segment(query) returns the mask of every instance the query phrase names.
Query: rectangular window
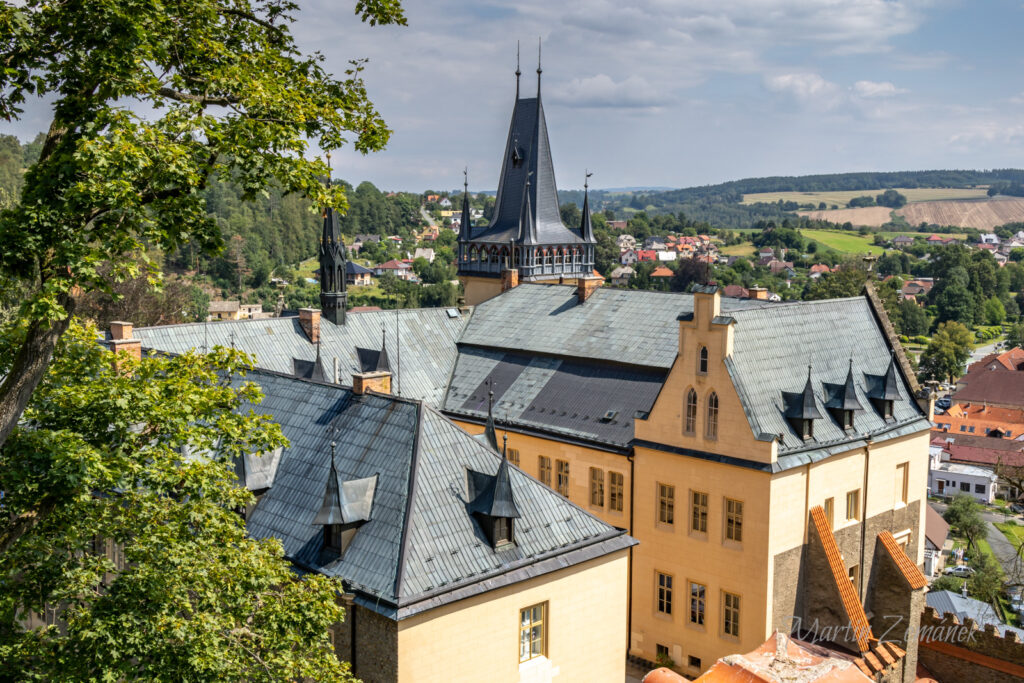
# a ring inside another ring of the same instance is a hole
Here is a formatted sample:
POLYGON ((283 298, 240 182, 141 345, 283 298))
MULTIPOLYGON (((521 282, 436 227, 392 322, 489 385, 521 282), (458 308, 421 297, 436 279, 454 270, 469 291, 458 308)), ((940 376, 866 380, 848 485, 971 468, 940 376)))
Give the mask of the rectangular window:
POLYGON ((860 576, 859 565, 855 565, 850 567, 848 571, 849 578, 854 588, 858 595, 860 594, 860 576))
POLYGON ((546 615, 546 602, 529 607, 520 610, 520 622, 519 626, 520 636, 520 652, 519 657, 521 663, 534 658, 546 655, 546 635, 545 631, 546 615))
POLYGON ((569 462, 562 460, 556 460, 557 478, 557 492, 567 498, 569 497, 569 462))
POLYGON ((624 507, 624 479, 622 474, 614 471, 609 472, 609 510, 618 512, 622 512, 624 507))
POLYGON ((825 515, 830 529, 834 529, 834 498, 830 497, 825 500, 823 506, 825 515))
POLYGON ((551 462, 549 457, 544 456, 539 456, 539 478, 540 482, 550 487, 552 482, 551 462))
POLYGON ((982 484, 976 484, 975 487, 975 493, 980 494, 985 494, 986 490, 984 485, 982 484))
POLYGON ((598 468, 590 468, 590 502, 592 506, 604 507, 604 471, 598 468))
POLYGON ((691 506, 692 510, 691 519, 691 531, 702 533, 707 533, 708 503, 708 493, 693 491, 691 494, 691 506))
POLYGON ((859 520, 860 516, 860 489, 848 492, 846 499, 846 518, 848 521, 859 520))
POLYGON ((511 448, 507 450, 507 454, 509 462, 516 466, 520 466, 520 454, 518 449, 511 449, 511 448))
POLYGON ((659 511, 658 521, 665 524, 674 524, 674 486, 658 483, 658 489, 659 511))
POLYGON ((740 600, 740 596, 723 591, 723 630, 724 634, 736 637, 739 637, 740 600))
POLYGON ((702 669, 701 663, 701 659, 692 655, 688 655, 688 666, 693 669, 698 670, 702 669))
POLYGON ((690 612, 689 619, 690 623, 697 625, 704 625, 705 619, 706 595, 706 586, 692 581, 689 585, 690 595, 690 612))
POLYGON ((908 500, 908 494, 909 474, 908 469, 909 463, 902 463, 896 466, 896 478, 895 482, 897 497, 897 503, 907 504, 908 500))
POLYGON ((726 499, 726 538, 738 542, 742 542, 743 506, 743 502, 731 499, 726 499))
POLYGON ((966 425, 961 425, 960 427, 960 431, 962 432, 966 432, 966 425))
POLYGON ((968 482, 960 482, 960 490, 965 492, 969 492, 970 490, 970 483, 968 482))
POLYGON ((667 661, 669 658, 669 650, 668 646, 661 644, 656 644, 656 659, 663 662, 667 661))
POLYGON ((657 611, 662 614, 671 615, 672 609, 673 576, 657 572, 657 611))

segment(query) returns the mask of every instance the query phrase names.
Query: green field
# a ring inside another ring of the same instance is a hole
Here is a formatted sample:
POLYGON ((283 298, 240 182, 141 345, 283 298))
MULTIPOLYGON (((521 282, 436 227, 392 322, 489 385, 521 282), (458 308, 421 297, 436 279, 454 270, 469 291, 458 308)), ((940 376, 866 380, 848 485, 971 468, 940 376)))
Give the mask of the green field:
MULTIPOLYGON (((743 198, 742 204, 765 203, 775 203, 780 200, 797 202, 799 204, 813 203, 816 207, 821 201, 830 206, 834 204, 843 209, 852 198, 868 195, 873 197, 883 192, 879 190, 855 190, 853 191, 792 192, 782 192, 747 194, 743 198)), ((987 188, 895 188, 907 198, 908 202, 916 202, 961 199, 975 199, 987 197, 987 188)))
MULTIPOLYGON (((927 238, 932 233, 925 232, 903 231, 899 231, 895 232, 886 232, 880 233, 889 238, 898 235, 905 235, 913 237, 920 236, 927 238)), ((947 238, 954 238, 962 241, 967 239, 967 233, 944 233, 940 236, 947 238)))
POLYGON ((742 243, 721 248, 719 253, 729 256, 738 256, 751 257, 756 256, 757 250, 754 246, 749 243, 742 243))
POLYGON ((885 250, 881 247, 872 244, 873 235, 864 236, 853 232, 841 232, 822 230, 802 230, 801 234, 807 239, 816 241, 821 245, 838 252, 850 254, 862 254, 866 252, 877 255, 883 254, 885 250))

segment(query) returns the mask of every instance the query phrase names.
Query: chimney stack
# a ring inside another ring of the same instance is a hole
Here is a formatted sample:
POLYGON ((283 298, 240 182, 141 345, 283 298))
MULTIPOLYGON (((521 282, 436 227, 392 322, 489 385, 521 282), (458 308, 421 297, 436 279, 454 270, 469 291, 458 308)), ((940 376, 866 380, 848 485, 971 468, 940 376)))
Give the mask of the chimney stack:
POLYGON ((751 299, 760 300, 768 300, 768 291, 766 288, 753 286, 748 288, 748 291, 751 299))
POLYGON ((110 323, 110 339, 108 343, 111 352, 115 354, 114 367, 116 371, 120 371, 121 365, 117 358, 122 352, 137 361, 141 360, 142 355, 141 348, 141 340, 133 338, 133 326, 132 322, 115 321, 110 323))
POLYGON ((319 309, 307 308, 299 309, 299 323, 308 338, 312 344, 317 344, 320 340, 320 328, 321 312, 319 309))
POLYGON ((509 290, 518 286, 519 282, 519 271, 515 268, 507 267, 501 271, 501 291, 504 292, 509 290))
POLYGON ((385 370, 379 370, 353 374, 353 392, 357 395, 364 395, 367 391, 371 391, 382 394, 391 394, 392 372, 385 370))
POLYGON ((591 275, 587 275, 577 278, 577 295, 579 304, 583 304, 593 293, 599 287, 605 282, 603 278, 591 275))

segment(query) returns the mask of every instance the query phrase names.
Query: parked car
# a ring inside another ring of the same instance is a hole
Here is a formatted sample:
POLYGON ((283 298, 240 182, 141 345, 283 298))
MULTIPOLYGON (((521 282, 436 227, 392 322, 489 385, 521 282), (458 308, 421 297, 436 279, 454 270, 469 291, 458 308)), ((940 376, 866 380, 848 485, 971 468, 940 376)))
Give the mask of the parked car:
POLYGON ((969 578, 975 574, 975 570, 967 565, 957 565, 959 566, 947 567, 945 568, 943 574, 950 575, 960 578, 969 578))
POLYGON ((935 404, 937 408, 944 410, 948 410, 951 406, 952 402, 949 397, 944 397, 938 399, 935 404))
POLYGON ((1010 510, 1016 514, 1024 514, 1024 505, 1018 503, 1014 503, 1009 506, 1010 510))

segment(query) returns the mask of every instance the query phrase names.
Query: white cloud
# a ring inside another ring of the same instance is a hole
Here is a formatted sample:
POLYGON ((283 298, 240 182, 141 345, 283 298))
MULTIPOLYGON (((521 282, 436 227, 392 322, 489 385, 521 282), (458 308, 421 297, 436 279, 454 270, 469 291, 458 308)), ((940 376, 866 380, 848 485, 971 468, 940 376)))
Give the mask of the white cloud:
POLYGON ((786 73, 765 78, 765 86, 771 91, 790 95, 803 104, 813 109, 829 109, 837 105, 843 97, 839 87, 816 73, 786 73))
POLYGON ((876 98, 891 97, 896 95, 905 93, 906 90, 896 87, 892 82, 877 82, 862 80, 856 82, 852 87, 853 93, 860 97, 869 98, 876 98))
POLYGON ((660 106, 666 102, 665 96, 640 76, 633 75, 616 83, 610 76, 602 73, 591 77, 574 79, 550 94, 548 100, 572 107, 590 107, 635 108, 645 109, 660 106))

